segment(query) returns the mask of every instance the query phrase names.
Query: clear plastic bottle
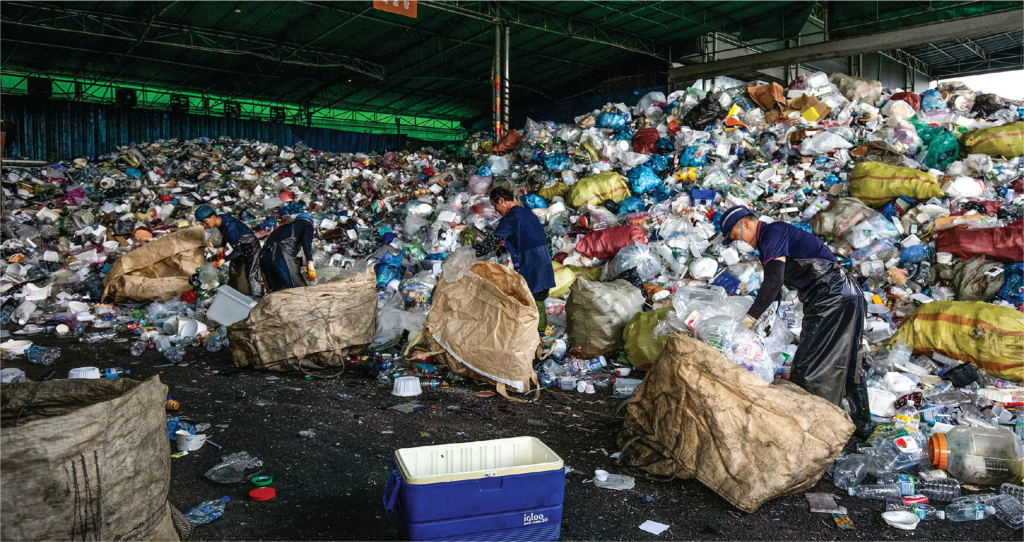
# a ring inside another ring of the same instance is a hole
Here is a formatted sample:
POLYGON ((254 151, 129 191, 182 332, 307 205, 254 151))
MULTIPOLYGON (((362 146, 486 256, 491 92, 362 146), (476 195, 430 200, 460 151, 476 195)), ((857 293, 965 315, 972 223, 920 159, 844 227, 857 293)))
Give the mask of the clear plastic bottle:
POLYGON ((210 352, 217 352, 221 350, 221 346, 222 342, 220 337, 216 333, 212 333, 207 335, 204 341, 206 350, 210 352))
POLYGON ((833 484, 839 489, 848 490, 853 487, 860 485, 867 473, 867 459, 864 455, 858 454, 852 454, 841 460, 837 460, 835 469, 832 473, 833 484))
POLYGON ((878 484, 860 485, 848 488, 849 495, 858 497, 862 499, 875 499, 879 500, 898 499, 902 496, 899 485, 895 483, 889 484, 878 484))
POLYGON ((899 429, 918 429, 920 425, 920 416, 918 411, 912 403, 908 403, 898 410, 894 419, 895 427, 899 429))
POLYGON ((19 305, 15 309, 12 316, 12 319, 16 319, 19 325, 25 325, 33 313, 35 312, 37 305, 31 301, 26 300, 19 305))
POLYGON ((59 347, 34 346, 28 348, 26 352, 28 360, 32 363, 43 365, 50 365, 56 361, 61 355, 61 351, 59 347))
POLYGON ((828 206, 828 197, 824 194, 819 194, 816 199, 811 202, 801 215, 804 221, 808 221, 816 214, 828 206))
POLYGON ((938 509, 928 504, 906 504, 901 500, 886 500, 886 511, 908 511, 918 516, 921 520, 926 521, 945 518, 945 512, 938 509))
POLYGON ((903 364, 908 363, 912 355, 912 348, 901 340, 898 340, 891 348, 887 360, 888 364, 903 364))
POLYGON ((992 506, 974 503, 962 503, 953 503, 945 507, 946 519, 956 522, 973 521, 982 520, 994 514, 997 510, 992 506))
POLYGON ((147 347, 147 343, 144 341, 134 341, 130 347, 130 354, 133 356, 141 356, 145 351, 147 347))
POLYGON ((909 474, 894 474, 879 477, 879 481, 883 483, 894 483, 900 486, 901 496, 924 495, 931 501, 952 502, 961 497, 961 485, 956 479, 947 478, 931 479, 909 474))
POLYGON ((925 403, 935 405, 946 407, 954 407, 962 404, 966 404, 971 402, 970 398, 965 394, 958 390, 945 392, 925 397, 925 403))
POLYGON ((186 519, 196 526, 209 523, 223 515, 226 503, 230 501, 229 497, 225 496, 219 499, 204 502, 189 510, 185 515, 186 519))
POLYGON ((996 485, 1005 482, 1017 482, 1024 476, 1024 446, 1018 436, 1003 428, 966 426, 960 425, 947 432, 933 435, 928 442, 929 454, 932 464, 945 471, 962 483, 982 485, 996 485))

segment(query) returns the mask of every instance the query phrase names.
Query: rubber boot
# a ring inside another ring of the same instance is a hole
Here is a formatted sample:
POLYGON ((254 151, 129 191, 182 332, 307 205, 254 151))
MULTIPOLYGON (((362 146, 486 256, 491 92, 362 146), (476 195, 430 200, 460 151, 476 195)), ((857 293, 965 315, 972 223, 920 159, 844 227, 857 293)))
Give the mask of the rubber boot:
POLYGON ((547 319, 546 308, 543 300, 537 300, 536 303, 539 315, 538 331, 543 338, 546 331, 547 325, 547 319))
POLYGON ((851 418, 856 428, 854 435, 861 440, 865 440, 871 435, 874 430, 874 424, 871 419, 867 389, 866 383, 862 382, 856 383, 849 381, 847 383, 847 398, 850 409, 851 418))

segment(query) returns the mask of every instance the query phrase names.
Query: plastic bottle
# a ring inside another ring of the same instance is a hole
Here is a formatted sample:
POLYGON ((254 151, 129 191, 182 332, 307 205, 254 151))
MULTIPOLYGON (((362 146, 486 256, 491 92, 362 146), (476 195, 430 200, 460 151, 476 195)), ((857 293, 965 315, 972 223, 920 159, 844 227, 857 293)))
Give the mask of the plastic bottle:
POLYGON ((35 303, 25 300, 13 312, 12 318, 17 320, 19 325, 25 325, 37 307, 35 303))
POLYGON ((876 499, 881 500, 898 499, 902 496, 899 485, 895 483, 889 484, 881 484, 859 485, 848 488, 849 495, 858 497, 862 499, 876 499))
POLYGON ((31 346, 26 351, 27 357, 29 361, 35 364, 46 365, 51 365, 61 355, 61 351, 59 347, 31 346))
POLYGON ((996 485, 1005 482, 1017 482, 1024 476, 1024 445, 1016 435, 1004 428, 967 426, 959 425, 947 432, 933 435, 928 442, 928 450, 932 464, 945 471, 962 483, 982 485, 996 485))
POLYGON ((147 347, 147 343, 144 341, 134 341, 130 347, 130 354, 133 356, 141 356, 145 351, 147 347))
POLYGON ((836 468, 832 475, 833 482, 838 489, 848 490, 859 485, 864 479, 867 473, 867 466, 865 456, 858 454, 852 454, 837 464, 836 468))
POLYGON ((921 520, 926 521, 945 518, 945 512, 938 509, 928 504, 906 504, 901 500, 886 500, 886 511, 908 511, 918 516, 921 520))
POLYGON ((112 368, 108 368, 104 370, 104 377, 109 379, 118 378, 125 375, 130 374, 130 370, 125 369, 120 367, 114 367, 112 368))
POLYGON ((996 511, 994 507, 981 504, 971 503, 955 503, 948 505, 945 509, 946 519, 951 521, 958 522, 982 520, 989 516, 993 515, 996 511))
POLYGON ((801 215, 804 221, 808 221, 816 214, 828 206, 828 200, 827 196, 823 194, 819 194, 816 199, 811 202, 801 215))
POLYGON ((963 404, 971 403, 969 396, 958 390, 940 393, 926 397, 925 400, 928 404, 946 407, 954 407, 963 404))
POLYGON ((184 516, 195 526, 206 524, 222 516, 227 502, 231 501, 229 497, 225 496, 219 499, 203 502, 187 512, 184 516))
POLYGON ((928 479, 909 474, 898 474, 886 480, 899 485, 902 496, 917 495, 924 495, 929 501, 952 502, 961 496, 961 486, 957 480, 948 478, 928 479))
POLYGON ((113 330, 107 330, 109 331, 89 333, 79 338, 79 341, 89 344, 101 342, 112 339, 116 337, 116 332, 113 330))
POLYGON ((206 350, 210 352, 217 352, 221 350, 221 346, 222 342, 220 336, 215 333, 210 333, 212 334, 207 335, 204 341, 206 350))
POLYGON ((918 429, 920 425, 920 416, 918 411, 912 403, 908 403, 898 410, 894 418, 894 424, 899 429, 903 429, 907 428, 912 429, 918 429))
POLYGON ((909 362, 912 354, 912 348, 901 340, 899 340, 892 346, 887 359, 887 363, 892 364, 905 364, 909 362))

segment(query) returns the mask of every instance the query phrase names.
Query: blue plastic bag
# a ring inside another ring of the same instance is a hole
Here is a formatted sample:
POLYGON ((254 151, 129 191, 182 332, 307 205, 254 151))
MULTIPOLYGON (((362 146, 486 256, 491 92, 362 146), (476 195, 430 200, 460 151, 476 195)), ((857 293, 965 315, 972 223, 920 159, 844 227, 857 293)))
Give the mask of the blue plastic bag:
POLYGON ((633 132, 628 129, 624 129, 617 134, 616 134, 613 140, 620 141, 627 141, 631 142, 634 136, 633 132))
POLYGON ((882 215, 891 221, 894 217, 898 218, 902 217, 906 209, 910 209, 916 206, 916 202, 907 196, 899 196, 885 205, 882 210, 882 215))
POLYGON ((674 150, 674 144, 672 140, 665 138, 660 138, 656 144, 656 150, 659 152, 670 152, 674 150))
POLYGON ((482 177, 492 176, 491 168, 487 165, 484 165, 477 170, 475 174, 482 177))
POLYGON ((656 172, 661 173, 665 171, 668 167, 668 158, 663 155, 655 155, 645 164, 652 168, 656 172))
POLYGON ((900 253, 901 262, 906 263, 919 263, 929 258, 929 251, 925 245, 914 245, 902 249, 900 253))
POLYGON ((571 166, 572 162, 568 154, 564 153, 551 153, 544 155, 543 159, 545 167, 548 171, 561 171, 571 166))
POLYGON ((691 146, 686 148, 680 156, 680 167, 699 167, 705 165, 707 161, 707 147, 701 146, 691 146))
POLYGON ((792 223, 793 226, 797 228, 805 231, 813 235, 814 233, 812 226, 807 222, 798 222, 796 223, 792 223))
POLYGON ((1024 264, 1020 263, 1011 263, 1003 265, 1004 273, 1004 283, 998 295, 1000 298, 1004 299, 1013 304, 1018 306, 1024 304, 1024 264))
POLYGON ((655 172, 644 164, 642 164, 629 170, 627 176, 630 182, 630 187, 633 194, 644 194, 661 185, 662 181, 655 172))
POLYGON ((921 102, 921 109, 924 111, 945 109, 946 103, 937 89, 928 89, 920 94, 921 102))
POLYGON ((626 122, 626 116, 620 113, 605 112, 600 114, 597 120, 598 127, 616 130, 621 130, 625 128, 626 122))
POLYGON ((645 203, 639 198, 632 196, 626 198, 620 203, 618 205, 618 214, 622 215, 645 210, 645 203))
POLYGON ((522 204, 526 207, 530 209, 547 208, 547 202, 541 197, 535 194, 525 194, 520 197, 522 204))
POLYGON ((397 255, 392 255, 386 252, 373 267, 377 277, 377 288, 384 288, 392 280, 396 280, 401 276, 402 256, 404 250, 397 255))
POLYGON ((739 293, 739 288, 741 283, 738 279, 727 272, 723 272, 716 277, 712 282, 712 284, 724 288, 729 295, 735 295, 739 293))

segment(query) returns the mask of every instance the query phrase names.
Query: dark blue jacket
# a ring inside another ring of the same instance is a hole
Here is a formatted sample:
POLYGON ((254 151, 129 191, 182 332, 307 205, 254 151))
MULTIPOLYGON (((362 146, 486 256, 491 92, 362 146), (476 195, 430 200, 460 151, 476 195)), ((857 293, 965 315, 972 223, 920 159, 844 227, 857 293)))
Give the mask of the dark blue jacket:
POLYGON ((258 241, 248 226, 230 216, 225 214, 219 215, 222 222, 218 229, 226 243, 230 243, 233 251, 223 259, 230 261, 242 256, 243 252, 250 252, 243 245, 256 243, 256 249, 259 248, 258 241))
POLYGON ((516 271, 522 275, 533 293, 540 292, 555 287, 554 274, 544 230, 538 218, 528 209, 515 205, 498 223, 494 235, 504 240, 504 245, 509 252, 516 271))

